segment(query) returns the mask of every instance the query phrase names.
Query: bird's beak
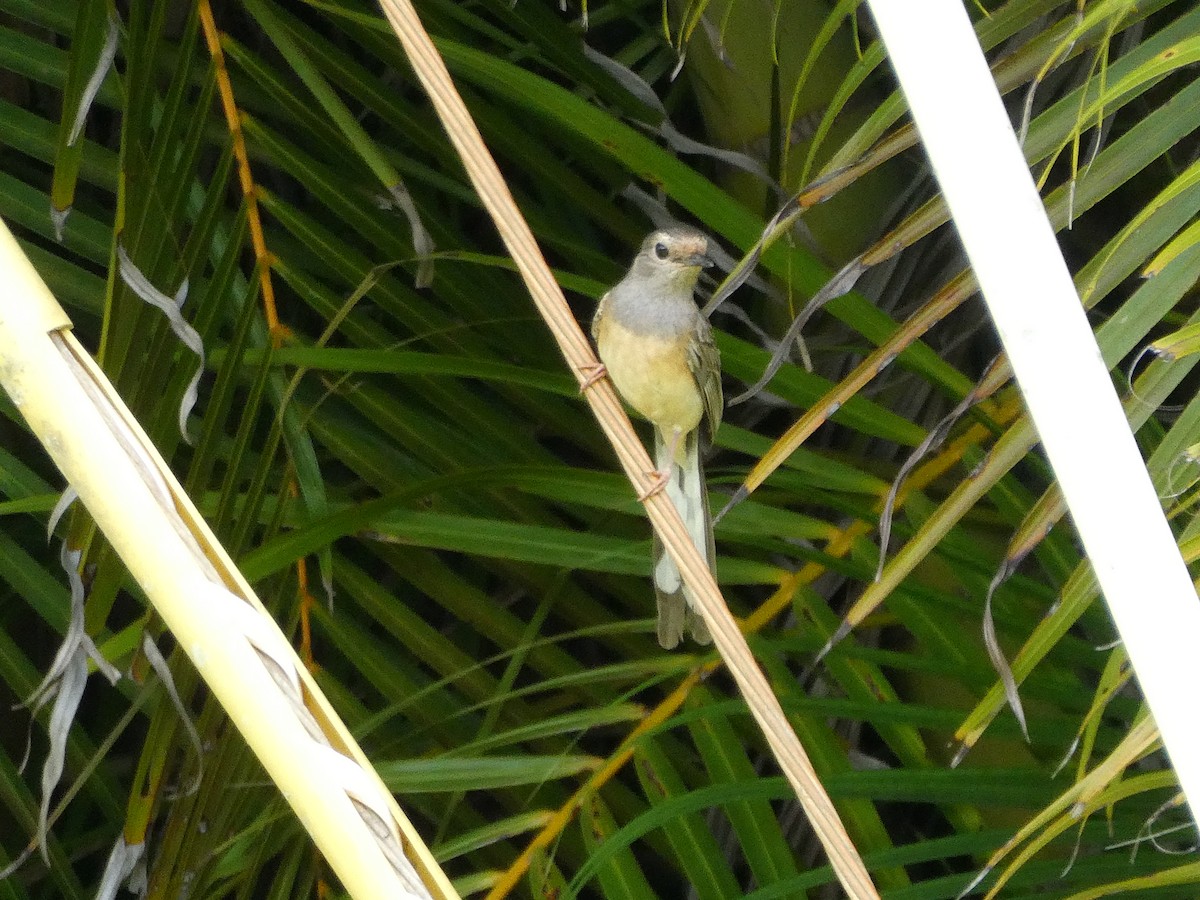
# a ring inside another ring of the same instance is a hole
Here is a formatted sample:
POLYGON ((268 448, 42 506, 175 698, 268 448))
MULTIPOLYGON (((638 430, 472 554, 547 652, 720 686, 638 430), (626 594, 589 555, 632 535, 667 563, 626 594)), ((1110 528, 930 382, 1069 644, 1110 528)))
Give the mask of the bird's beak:
POLYGON ((690 255, 687 260, 688 265, 703 268, 708 268, 714 266, 715 262, 711 257, 704 253, 690 255))

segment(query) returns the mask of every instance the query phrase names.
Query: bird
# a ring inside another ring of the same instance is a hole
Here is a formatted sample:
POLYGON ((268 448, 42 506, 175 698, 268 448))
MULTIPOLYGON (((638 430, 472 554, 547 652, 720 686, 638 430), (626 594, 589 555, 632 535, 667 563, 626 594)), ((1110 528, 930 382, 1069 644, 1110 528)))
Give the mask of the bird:
MULTIPOLYGON (((601 364, 585 383, 584 387, 607 374, 626 403, 654 426, 656 478, 642 499, 665 490, 678 511, 697 549, 713 570, 715 551, 707 489, 700 457, 700 435, 703 422, 711 442, 723 413, 720 354, 713 340, 711 326, 692 298, 701 269, 712 265, 706 234, 690 226, 678 224, 653 231, 645 238, 626 275, 601 298, 590 327, 601 364)), ((657 638, 666 650, 677 646, 689 629, 694 640, 704 645, 711 642, 710 632, 676 566, 656 534, 653 548, 652 571, 658 609, 657 638)))

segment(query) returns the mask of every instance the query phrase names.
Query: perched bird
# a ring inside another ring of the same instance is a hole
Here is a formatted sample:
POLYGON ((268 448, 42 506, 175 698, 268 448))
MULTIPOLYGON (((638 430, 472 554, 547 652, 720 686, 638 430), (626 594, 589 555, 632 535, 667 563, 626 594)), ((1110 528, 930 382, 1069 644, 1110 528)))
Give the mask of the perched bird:
MULTIPOLYGON (((603 368, 588 383, 607 373, 626 403, 654 425, 657 478, 648 495, 665 490, 679 512, 692 539, 712 569, 715 559, 711 517, 699 449, 700 424, 705 420, 710 440, 719 425, 723 409, 719 352, 713 342, 710 325, 694 303, 693 293, 701 268, 710 265, 707 236, 692 227, 677 225, 652 232, 644 241, 626 276, 602 297, 591 327, 603 368)), ((658 640, 665 649, 676 646, 688 628, 698 643, 710 643, 709 629, 695 606, 676 566, 656 536, 653 554, 653 578, 658 604, 658 640)))

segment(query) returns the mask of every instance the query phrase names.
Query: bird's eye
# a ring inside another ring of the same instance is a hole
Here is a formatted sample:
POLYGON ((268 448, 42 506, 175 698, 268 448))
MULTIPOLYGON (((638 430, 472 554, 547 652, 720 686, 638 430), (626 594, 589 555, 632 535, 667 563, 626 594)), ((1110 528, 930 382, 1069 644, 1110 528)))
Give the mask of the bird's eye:
POLYGON ((654 248, 654 252, 658 259, 664 260, 668 257, 669 253, 667 245, 662 242, 657 242, 654 248))

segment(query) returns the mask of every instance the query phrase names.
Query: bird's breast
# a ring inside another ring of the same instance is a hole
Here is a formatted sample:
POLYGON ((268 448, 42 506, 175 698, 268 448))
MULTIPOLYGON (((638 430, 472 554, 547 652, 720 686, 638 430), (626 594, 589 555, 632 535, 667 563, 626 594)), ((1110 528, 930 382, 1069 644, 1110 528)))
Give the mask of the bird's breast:
POLYGON ((703 414, 703 401, 688 363, 688 343, 691 339, 689 333, 673 336, 643 334, 626 327, 616 320, 610 311, 597 322, 596 333, 598 353, 619 393, 640 414, 668 434, 677 427, 684 435, 697 427, 703 414))

